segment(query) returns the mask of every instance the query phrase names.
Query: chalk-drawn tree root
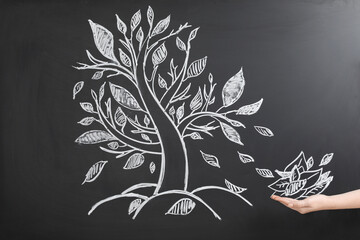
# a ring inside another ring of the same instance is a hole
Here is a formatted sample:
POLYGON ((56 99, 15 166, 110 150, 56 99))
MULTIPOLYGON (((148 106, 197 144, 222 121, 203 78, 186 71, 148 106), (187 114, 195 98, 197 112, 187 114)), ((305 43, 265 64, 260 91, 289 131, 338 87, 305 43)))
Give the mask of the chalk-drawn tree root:
MULTIPOLYGON (((243 93, 245 82, 242 69, 226 82, 222 90, 222 104, 216 111, 210 110, 215 102, 214 90, 217 84, 213 79, 213 75, 209 73, 208 82, 201 86, 193 80, 204 72, 207 61, 207 56, 189 63, 191 43, 196 37, 199 28, 192 29, 188 35, 187 41, 183 42, 179 36, 192 26, 186 23, 166 34, 170 21, 170 15, 160 21, 154 26, 154 11, 148 6, 146 17, 148 22, 147 26, 140 26, 142 16, 140 10, 134 14, 128 27, 116 14, 118 29, 122 36, 119 40, 118 50, 114 50, 116 42, 112 33, 104 27, 89 20, 97 50, 102 54, 103 60, 98 59, 86 51, 90 64, 80 63, 75 68, 81 70, 96 70, 92 78, 102 82, 97 91, 92 88, 91 93, 94 102, 80 102, 81 108, 92 115, 78 122, 83 126, 96 125, 102 129, 86 131, 74 141, 80 144, 97 144, 102 151, 112 154, 118 159, 127 158, 123 170, 131 170, 144 165, 146 155, 160 156, 160 163, 150 162, 149 169, 151 174, 158 173, 157 183, 141 183, 130 187, 121 193, 104 199, 93 206, 89 214, 102 204, 120 198, 135 198, 129 205, 129 215, 134 212, 134 219, 147 203, 157 197, 172 194, 182 195, 186 196, 175 203, 166 214, 177 215, 188 215, 198 202, 211 211, 216 218, 221 218, 204 200, 195 194, 205 190, 218 190, 230 193, 238 197, 251 206, 250 202, 240 195, 247 189, 238 186, 225 179, 225 187, 217 186, 205 186, 192 190, 188 189, 189 169, 186 141, 202 141, 206 135, 213 137, 213 131, 220 129, 228 140, 238 146, 244 145, 236 128, 246 128, 240 121, 233 119, 235 117, 255 114, 260 108, 263 100, 235 109, 228 109, 236 103, 243 93), (183 55, 180 66, 175 64, 179 59, 168 58, 169 51, 166 46, 173 37, 176 46, 183 55), (155 188, 150 197, 133 192, 142 188, 155 188), (165 63, 170 64, 167 74, 159 71, 165 63), (199 86, 196 94, 191 94, 191 84, 199 86)), ((90 168, 83 183, 92 182, 100 175, 108 161, 99 161, 90 168)), ((209 166, 220 168, 219 157, 199 150, 202 158, 209 166)), ((254 126, 261 135, 269 137, 273 136, 271 130, 265 127, 254 126)), ((84 81, 75 84, 73 91, 74 99, 84 86, 84 81)), ((254 162, 251 156, 239 152, 239 158, 244 163, 254 162)))

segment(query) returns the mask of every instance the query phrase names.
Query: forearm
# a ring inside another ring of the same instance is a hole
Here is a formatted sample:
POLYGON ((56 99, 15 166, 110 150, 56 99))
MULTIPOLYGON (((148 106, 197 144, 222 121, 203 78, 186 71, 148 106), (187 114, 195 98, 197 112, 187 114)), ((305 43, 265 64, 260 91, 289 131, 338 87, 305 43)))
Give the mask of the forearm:
POLYGON ((337 195, 327 196, 326 205, 325 203, 322 210, 329 210, 334 209, 332 210, 339 209, 347 209, 360 208, 360 189, 356 190, 337 195))

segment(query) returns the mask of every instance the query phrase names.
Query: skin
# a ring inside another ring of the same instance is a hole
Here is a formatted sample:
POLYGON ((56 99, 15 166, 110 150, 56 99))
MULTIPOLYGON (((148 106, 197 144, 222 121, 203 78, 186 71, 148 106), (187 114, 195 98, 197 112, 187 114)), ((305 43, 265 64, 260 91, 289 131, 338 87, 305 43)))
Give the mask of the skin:
POLYGON ((341 194, 328 196, 320 194, 318 195, 314 195, 302 200, 300 200, 272 195, 270 198, 281 203, 287 207, 300 213, 300 214, 304 214, 317 211, 326 210, 349 209, 353 209, 360 208, 360 189, 341 194))

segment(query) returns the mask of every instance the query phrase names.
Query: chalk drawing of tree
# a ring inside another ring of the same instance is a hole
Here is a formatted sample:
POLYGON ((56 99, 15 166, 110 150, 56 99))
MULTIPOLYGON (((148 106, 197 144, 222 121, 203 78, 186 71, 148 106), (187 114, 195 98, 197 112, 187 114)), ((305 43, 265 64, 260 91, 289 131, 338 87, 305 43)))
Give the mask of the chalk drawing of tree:
MULTIPOLYGON (((148 6, 146 17, 148 22, 141 27, 142 14, 140 10, 135 13, 127 26, 116 14, 118 32, 121 38, 117 41, 108 29, 90 20, 89 21, 97 51, 101 53, 103 59, 98 59, 86 51, 90 64, 78 63, 75 69, 95 71, 92 79, 104 81, 100 88, 90 90, 94 102, 80 102, 82 109, 93 115, 82 119, 79 123, 85 126, 94 126, 94 121, 102 128, 86 131, 74 141, 79 144, 98 144, 101 150, 113 154, 115 158, 122 158, 126 160, 123 169, 129 170, 144 166, 146 155, 157 155, 160 161, 149 163, 149 171, 158 173, 158 181, 154 183, 141 183, 131 186, 118 195, 111 196, 96 203, 89 212, 90 215, 96 208, 105 203, 120 198, 132 198, 128 212, 135 218, 147 203, 157 197, 172 194, 185 196, 175 203, 166 213, 173 215, 188 215, 198 203, 204 205, 218 219, 222 219, 197 193, 208 190, 217 190, 234 195, 251 206, 250 202, 240 194, 247 189, 238 186, 225 179, 224 186, 204 186, 194 189, 188 189, 189 168, 187 146, 187 141, 204 141, 204 135, 213 136, 211 132, 221 130, 227 140, 243 146, 237 128, 246 128, 242 123, 228 116, 251 115, 258 111, 263 100, 235 109, 230 109, 243 93, 245 82, 242 68, 224 84, 221 97, 222 106, 214 111, 210 109, 215 101, 214 91, 216 85, 210 72, 205 84, 191 93, 191 83, 204 71, 207 61, 206 56, 190 63, 189 59, 192 42, 196 37, 199 28, 193 28, 187 23, 180 25, 178 29, 169 31, 170 15, 155 24, 154 11, 148 6), (175 59, 169 57, 167 45, 172 42, 184 56, 179 65, 175 64, 175 59), (150 196, 137 193, 137 189, 152 188, 153 190, 150 196), (129 81, 132 90, 121 85, 124 81, 129 81), (185 41, 178 36, 182 32, 188 36, 185 41), (167 59, 169 68, 163 65, 167 59), (115 49, 115 44, 120 46, 115 49)), ((99 161, 90 168, 83 183, 94 181, 101 173, 108 161, 99 161)), ((217 156, 199 150, 204 161, 211 167, 221 168, 217 156)), ((253 126, 262 136, 273 137, 271 130, 265 127, 253 126)), ((73 91, 74 99, 84 86, 84 80, 75 84, 73 91)), ((255 161, 252 157, 239 152, 240 161, 246 163, 255 161)))

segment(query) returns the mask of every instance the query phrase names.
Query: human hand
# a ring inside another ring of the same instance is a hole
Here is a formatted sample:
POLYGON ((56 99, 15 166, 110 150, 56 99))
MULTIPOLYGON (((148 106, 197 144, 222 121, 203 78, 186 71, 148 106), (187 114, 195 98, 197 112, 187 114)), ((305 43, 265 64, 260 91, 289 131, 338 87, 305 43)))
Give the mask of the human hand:
POLYGON ((271 200, 272 199, 281 203, 287 207, 300 213, 301 214, 305 214, 311 212, 322 210, 326 209, 327 198, 329 198, 325 195, 320 195, 322 194, 318 195, 313 195, 307 198, 302 200, 298 200, 290 198, 282 197, 274 195, 271 196, 271 200))

